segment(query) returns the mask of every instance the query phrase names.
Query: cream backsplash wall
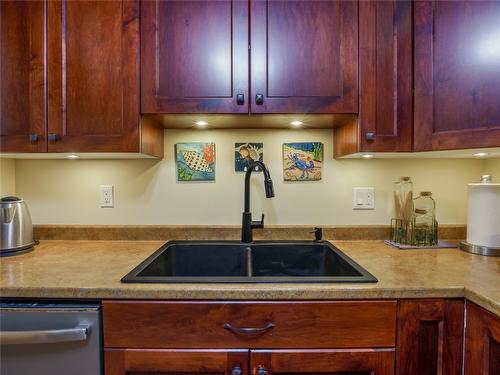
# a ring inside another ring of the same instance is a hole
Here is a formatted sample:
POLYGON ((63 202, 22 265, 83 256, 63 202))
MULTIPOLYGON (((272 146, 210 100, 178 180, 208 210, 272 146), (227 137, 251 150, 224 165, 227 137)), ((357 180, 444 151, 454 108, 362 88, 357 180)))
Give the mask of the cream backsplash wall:
POLYGON ((15 180, 15 160, 9 159, 4 159, 0 158, 0 197, 12 195, 16 195, 15 180))
POLYGON ((488 174, 492 176, 492 179, 494 183, 500 183, 500 158, 496 158, 494 159, 485 159, 484 161, 483 170, 483 174, 488 174))
MULTIPOLYGON (((234 142, 264 142, 264 160, 268 165, 274 182, 276 198, 265 199, 261 173, 252 175, 252 211, 256 220, 264 211, 267 224, 347 225, 352 224, 388 224, 392 213, 393 181, 404 174, 412 177, 416 191, 431 190, 437 202, 437 215, 440 223, 461 224, 466 222, 467 183, 477 180, 488 167, 483 160, 410 159, 333 160, 332 130, 189 130, 165 130, 165 158, 161 160, 16 160, 15 183, 16 193, 28 202, 34 223, 43 224, 239 224, 243 205, 243 174, 234 172, 234 142), (215 141, 217 149, 216 183, 177 183, 174 159, 174 143, 186 141, 215 141), (281 143, 291 141, 320 141, 324 143, 325 157, 322 181, 305 183, 283 183, 281 143), (374 186, 376 210, 352 211, 352 187, 374 186), (115 208, 99 208, 99 188, 100 184, 112 184, 115 188, 115 208)), ((498 169, 499 161, 491 161, 491 169, 498 169)), ((2 186, 13 186, 14 182, 2 182, 2 186)))

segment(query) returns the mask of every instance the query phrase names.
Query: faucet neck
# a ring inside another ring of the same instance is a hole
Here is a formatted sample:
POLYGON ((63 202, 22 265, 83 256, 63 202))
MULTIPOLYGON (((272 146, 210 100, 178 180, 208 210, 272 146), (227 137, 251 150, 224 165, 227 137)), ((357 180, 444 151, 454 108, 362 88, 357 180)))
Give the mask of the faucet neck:
POLYGON ((265 179, 269 180, 270 176, 265 164, 259 161, 254 161, 248 168, 245 174, 244 200, 244 212, 250 212, 250 181, 251 175, 254 170, 255 166, 257 166, 262 169, 264 176, 265 179))
POLYGON ((245 243, 249 243, 253 242, 252 221, 252 214, 249 212, 243 212, 242 217, 242 225, 241 242, 245 243))
POLYGON ((250 164, 245 174, 244 205, 244 211, 242 217, 242 242, 249 243, 253 241, 252 228, 264 228, 264 215, 262 215, 261 221, 252 222, 252 215, 250 211, 250 177, 256 166, 261 167, 264 177, 264 182, 266 193, 266 197, 269 198, 274 197, 274 192, 271 177, 266 167, 261 161, 255 161, 250 164))

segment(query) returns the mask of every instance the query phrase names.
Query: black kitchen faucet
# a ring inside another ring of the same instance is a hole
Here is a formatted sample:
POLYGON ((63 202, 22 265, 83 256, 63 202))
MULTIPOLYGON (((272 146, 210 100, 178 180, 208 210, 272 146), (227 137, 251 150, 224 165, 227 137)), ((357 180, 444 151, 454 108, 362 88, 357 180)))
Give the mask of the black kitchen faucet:
POLYGON ((255 161, 250 165, 249 165, 245 175, 244 207, 244 211, 242 215, 242 226, 241 241, 245 243, 249 243, 253 241, 253 237, 252 230, 255 228, 264 228, 264 213, 260 221, 252 221, 252 215, 250 211, 250 176, 257 165, 263 172, 266 197, 270 198, 274 197, 274 193, 273 184, 268 170, 264 163, 259 161, 255 161))

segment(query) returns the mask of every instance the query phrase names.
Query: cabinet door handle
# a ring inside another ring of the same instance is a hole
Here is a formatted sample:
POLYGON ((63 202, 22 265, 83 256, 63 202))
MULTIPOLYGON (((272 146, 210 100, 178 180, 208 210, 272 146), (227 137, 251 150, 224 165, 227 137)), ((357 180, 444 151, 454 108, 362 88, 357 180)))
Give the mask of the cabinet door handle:
POLYGON ((264 327, 258 328, 242 328, 234 327, 230 324, 229 323, 225 323, 223 327, 225 329, 233 333, 238 334, 257 334, 264 333, 274 328, 275 324, 271 323, 267 323, 264 327))
POLYGON ((267 369, 263 366, 261 366, 263 365, 259 366, 257 371, 257 375, 268 375, 268 373, 267 369))
POLYGON ((237 98, 236 99, 237 105, 244 105, 244 94, 237 94, 237 98))
POLYGON ((231 375, 242 375, 242 371, 240 365, 237 365, 234 367, 233 368, 231 372, 231 375))
POLYGON ((31 133, 33 134, 29 134, 29 141, 32 142, 38 142, 40 138, 40 135, 37 133, 31 133))
POLYGON ((365 139, 368 141, 373 141, 375 140, 375 136, 376 136, 374 132, 368 132, 366 133, 365 134, 365 139))
POLYGON ((264 101, 264 95, 259 93, 257 94, 256 95, 256 104, 259 105, 263 105, 264 101))
POLYGON ((58 134, 56 133, 49 133, 48 135, 48 139, 50 142, 54 142, 58 140, 59 138, 58 134))

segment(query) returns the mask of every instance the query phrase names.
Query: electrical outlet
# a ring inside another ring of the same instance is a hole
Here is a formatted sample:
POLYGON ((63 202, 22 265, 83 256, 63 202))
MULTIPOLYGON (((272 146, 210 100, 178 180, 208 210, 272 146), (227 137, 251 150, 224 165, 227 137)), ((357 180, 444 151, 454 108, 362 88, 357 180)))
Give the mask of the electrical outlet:
POLYGON ((374 188, 372 187, 353 187, 353 209, 357 210, 358 209, 364 210, 369 209, 374 209, 375 205, 374 188))
POLYGON ((114 196, 113 185, 100 185, 100 207, 103 208, 110 208, 114 207, 114 196))

